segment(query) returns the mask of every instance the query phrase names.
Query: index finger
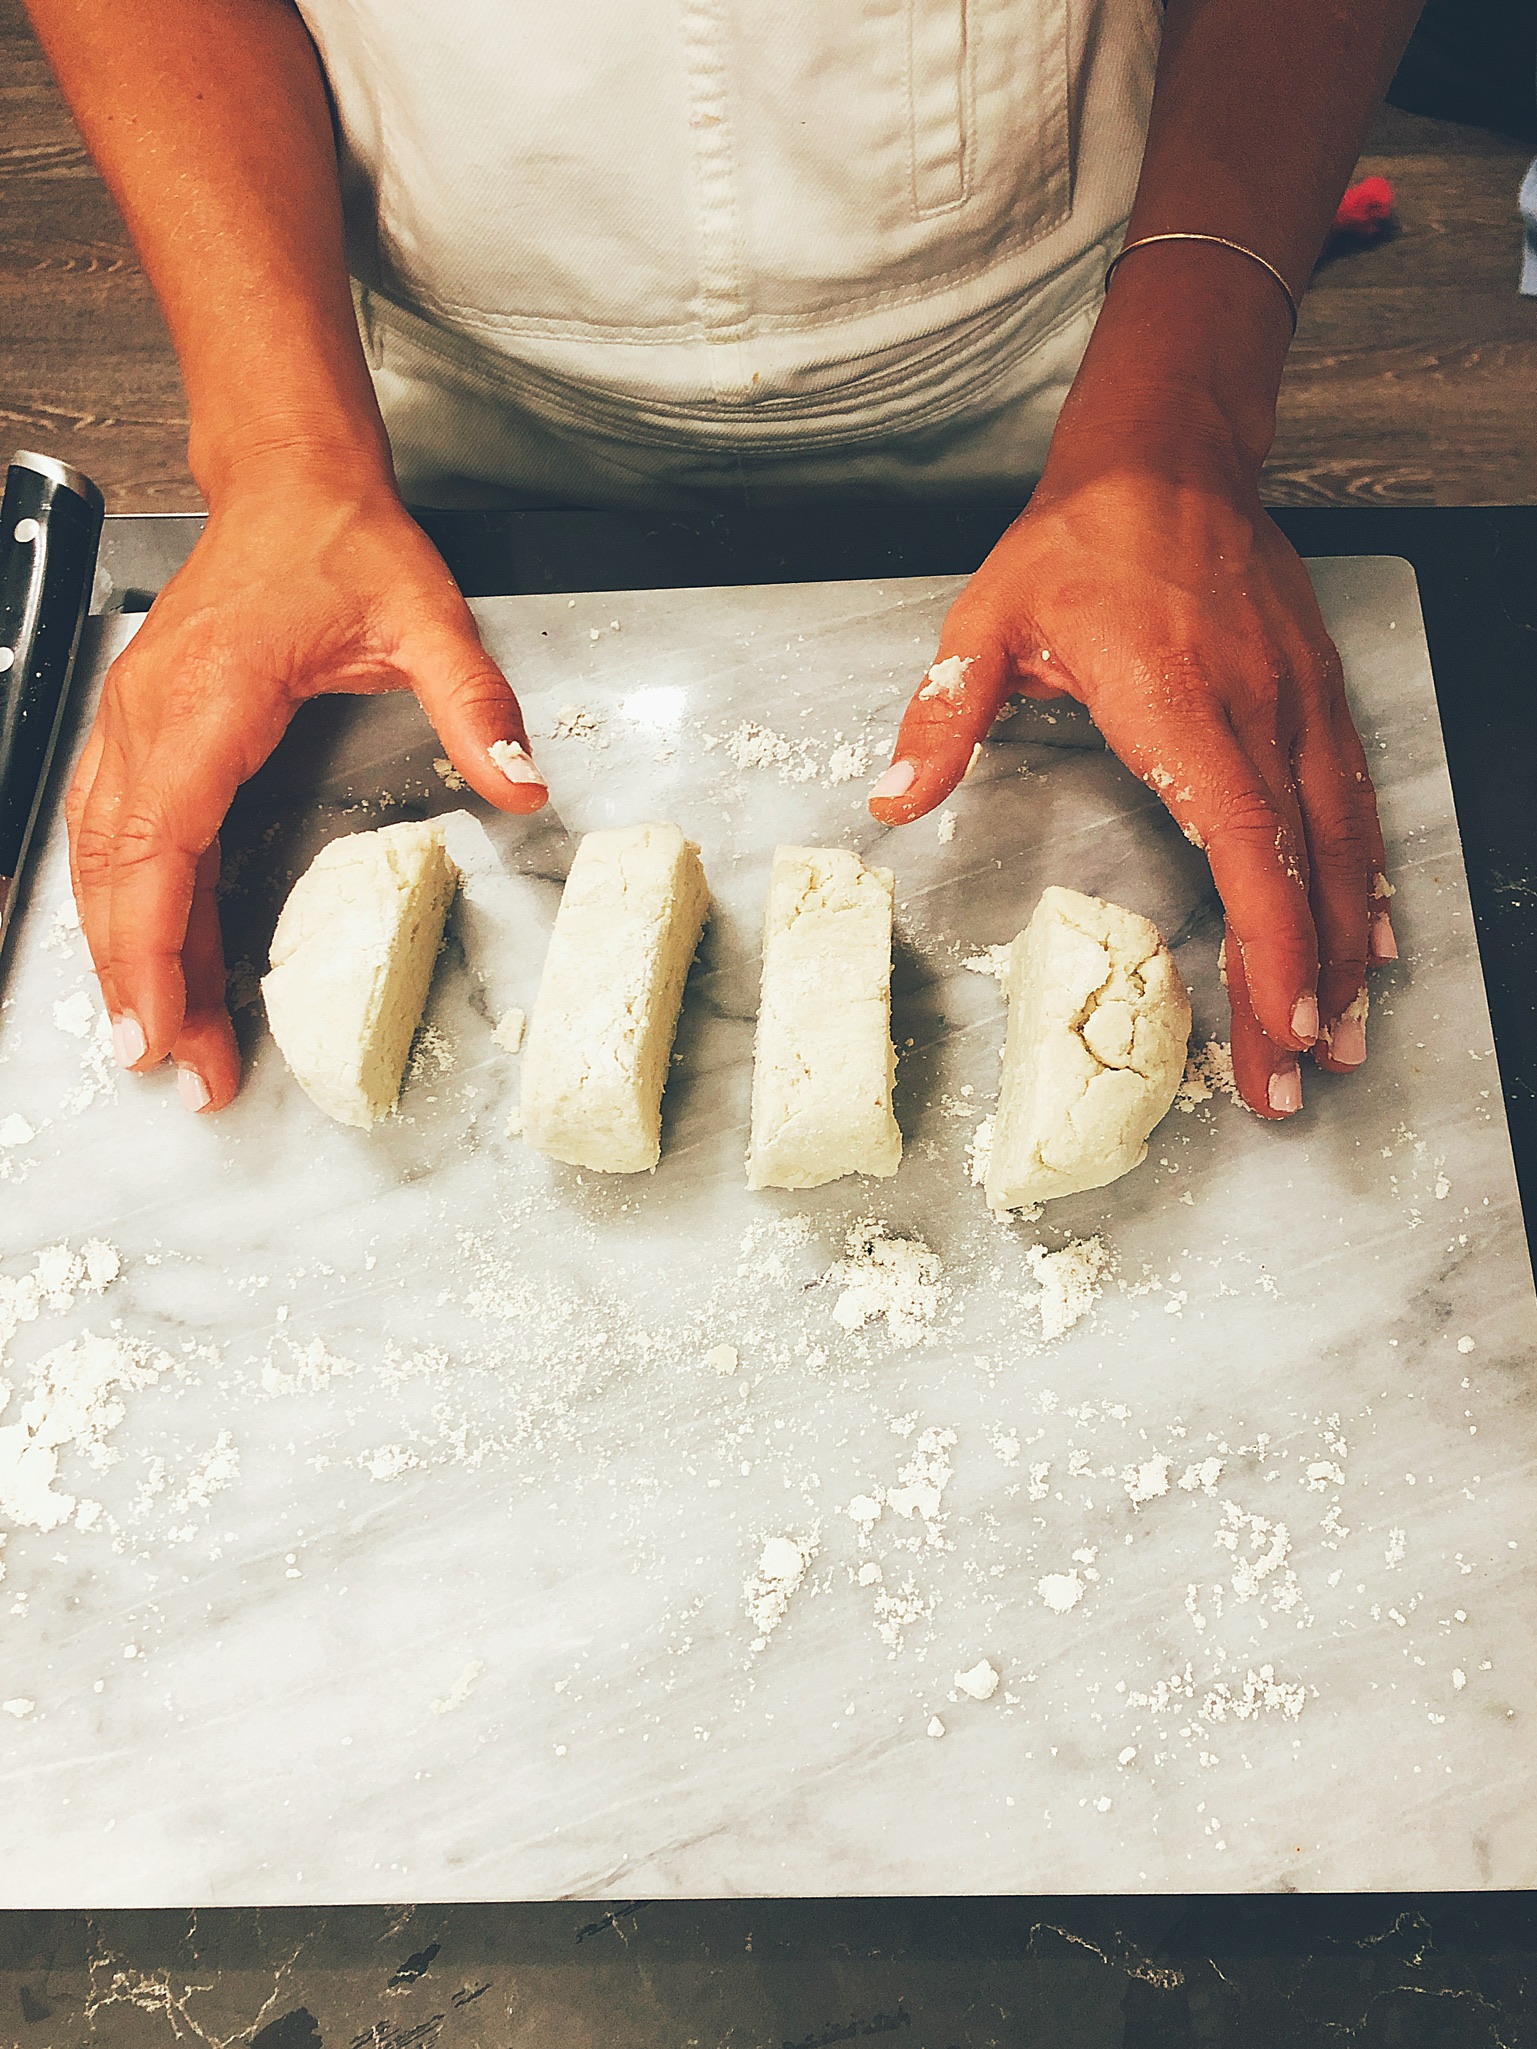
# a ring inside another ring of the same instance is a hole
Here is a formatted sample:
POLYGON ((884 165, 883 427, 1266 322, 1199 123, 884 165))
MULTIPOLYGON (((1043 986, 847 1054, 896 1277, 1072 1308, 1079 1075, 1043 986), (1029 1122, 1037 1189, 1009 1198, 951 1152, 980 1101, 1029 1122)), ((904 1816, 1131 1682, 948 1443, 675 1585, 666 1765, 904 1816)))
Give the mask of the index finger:
POLYGON ((949 796, 966 774, 1003 701, 1015 684, 1014 663, 1000 638, 991 632, 968 631, 966 623, 947 620, 937 655, 904 713, 892 762, 867 793, 870 810, 883 824, 904 824, 920 818, 949 796))
POLYGON ((1298 1051, 1312 1045, 1318 1035, 1318 944, 1308 892, 1305 845, 1294 798, 1273 786, 1241 741, 1219 705, 1192 699, 1182 704, 1178 716, 1150 727, 1144 711, 1118 717, 1113 699, 1095 708, 1106 743, 1158 794, 1190 842, 1207 855, 1236 949, 1241 952, 1246 985, 1260 1031, 1278 1047, 1298 1051))
POLYGON ((109 715, 103 724, 94 777, 79 812, 73 852, 82 900, 82 919, 113 1024, 114 1047, 121 1065, 141 1070, 159 1064, 174 1047, 186 1016, 186 983, 183 960, 198 864, 214 842, 237 787, 256 764, 215 718, 209 731, 193 733, 171 726, 132 746, 109 715))

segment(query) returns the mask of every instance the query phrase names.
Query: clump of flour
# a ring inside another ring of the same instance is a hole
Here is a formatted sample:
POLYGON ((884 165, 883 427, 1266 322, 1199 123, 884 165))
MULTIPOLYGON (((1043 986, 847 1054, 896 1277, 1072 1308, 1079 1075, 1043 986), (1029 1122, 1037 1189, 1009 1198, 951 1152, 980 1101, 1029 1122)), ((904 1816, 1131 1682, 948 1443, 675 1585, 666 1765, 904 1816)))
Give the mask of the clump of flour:
POLYGON ((1072 1240, 1054 1253, 1037 1244, 1027 1249, 1027 1261, 1041 1291, 1036 1304, 1041 1321, 1043 1341, 1050 1343, 1065 1335, 1090 1313, 1102 1292, 1103 1281, 1112 1263, 1110 1252, 1098 1235, 1085 1240, 1072 1240))
POLYGON ((1012 948, 1010 943, 1000 943, 988 947, 978 953, 965 958, 961 964, 964 970, 1003 982, 1007 975, 1012 948))
POLYGON ((921 1343, 935 1319, 944 1293, 940 1260, 921 1238, 889 1238, 884 1223, 867 1218, 849 1229, 845 1256, 835 1263, 824 1278, 841 1290, 831 1312, 836 1323, 851 1333, 883 1320, 892 1343, 906 1349, 921 1343))
POLYGON ((828 783, 836 785, 868 777, 871 765, 870 750, 866 744, 859 742, 846 742, 840 734, 828 757, 826 771, 828 783))
POLYGON ((743 1590, 748 1612, 759 1633, 753 1649, 762 1649, 787 1612, 792 1598, 803 1582, 817 1552, 817 1543, 811 1539, 803 1543, 782 1534, 768 1539, 763 1546, 756 1571, 743 1590))
POLYGON ((524 1010, 514 1006, 506 1010, 499 1019, 493 1031, 493 1039, 504 1051, 515 1055, 521 1051, 526 1028, 526 1014, 524 1010))

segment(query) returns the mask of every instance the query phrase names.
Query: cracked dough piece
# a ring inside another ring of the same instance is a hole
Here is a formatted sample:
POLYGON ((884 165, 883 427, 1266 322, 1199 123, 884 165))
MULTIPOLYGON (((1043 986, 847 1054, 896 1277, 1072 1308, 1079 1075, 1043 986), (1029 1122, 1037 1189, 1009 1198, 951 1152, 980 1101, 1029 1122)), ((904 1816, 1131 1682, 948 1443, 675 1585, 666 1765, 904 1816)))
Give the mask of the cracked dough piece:
POLYGON ((660 1106, 686 978, 710 903, 699 851, 674 824, 646 824, 586 834, 576 852, 562 897, 524 1047, 520 1133, 536 1150, 573 1165, 619 1174, 651 1169, 660 1158, 660 1106))
POLYGON ((295 1078, 322 1110, 345 1124, 367 1128, 391 1109, 398 1097, 411 1042, 422 1016, 447 913, 459 871, 443 849, 441 821, 403 823, 332 840, 295 883, 277 920, 262 988, 271 1032, 295 1078))
POLYGON ((895 1056, 889 1031, 893 876, 888 869, 866 867, 855 853, 843 850, 779 847, 774 855, 766 914, 760 1009, 756 1041, 747 1175, 749 1187, 810 1188, 855 1172, 890 1177, 899 1167, 902 1141, 892 1108, 895 1056))
POLYGON ((1190 1006, 1178 968, 1152 922, 1121 907, 1065 888, 1046 888, 1027 928, 1012 943, 1005 980, 1009 1009, 1001 1088, 985 1185, 989 1206, 1004 1211, 1106 1185, 1137 1166, 1146 1155, 1148 1135, 1169 1109, 1182 1078, 1191 1023, 1190 1006))

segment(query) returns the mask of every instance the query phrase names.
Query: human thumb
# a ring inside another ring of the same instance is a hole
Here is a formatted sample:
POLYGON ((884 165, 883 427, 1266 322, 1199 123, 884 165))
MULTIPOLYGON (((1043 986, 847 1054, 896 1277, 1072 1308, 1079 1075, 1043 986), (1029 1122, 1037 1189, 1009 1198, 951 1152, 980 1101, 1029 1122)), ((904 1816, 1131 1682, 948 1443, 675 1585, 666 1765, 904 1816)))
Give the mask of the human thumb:
POLYGON ((435 728, 454 768, 481 797, 500 809, 524 815, 541 809, 549 794, 543 777, 532 761, 526 727, 516 697, 503 674, 479 642, 471 619, 462 628, 439 626, 418 634, 397 650, 396 664, 407 677, 435 728))

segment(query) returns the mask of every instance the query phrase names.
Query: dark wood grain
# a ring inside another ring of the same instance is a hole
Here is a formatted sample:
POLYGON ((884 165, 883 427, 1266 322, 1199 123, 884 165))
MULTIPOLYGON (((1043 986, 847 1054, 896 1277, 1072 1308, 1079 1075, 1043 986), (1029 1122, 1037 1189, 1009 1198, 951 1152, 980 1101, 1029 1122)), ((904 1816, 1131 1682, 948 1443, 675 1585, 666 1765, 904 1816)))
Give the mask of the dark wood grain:
MULTIPOLYGON (((1537 503, 1537 304, 1516 295, 1520 234, 1515 196, 1528 152, 1499 135, 1384 109, 1361 170, 1388 175, 1398 191, 1399 228, 1389 241, 1327 260, 1310 289, 1281 397, 1278 439, 1266 471, 1266 497, 1280 505, 1537 503)), ((191 510, 200 503, 185 462, 186 402, 168 335, 116 209, 95 172, 16 0, 0 0, 0 444, 42 444, 100 479, 112 511, 191 510)))

